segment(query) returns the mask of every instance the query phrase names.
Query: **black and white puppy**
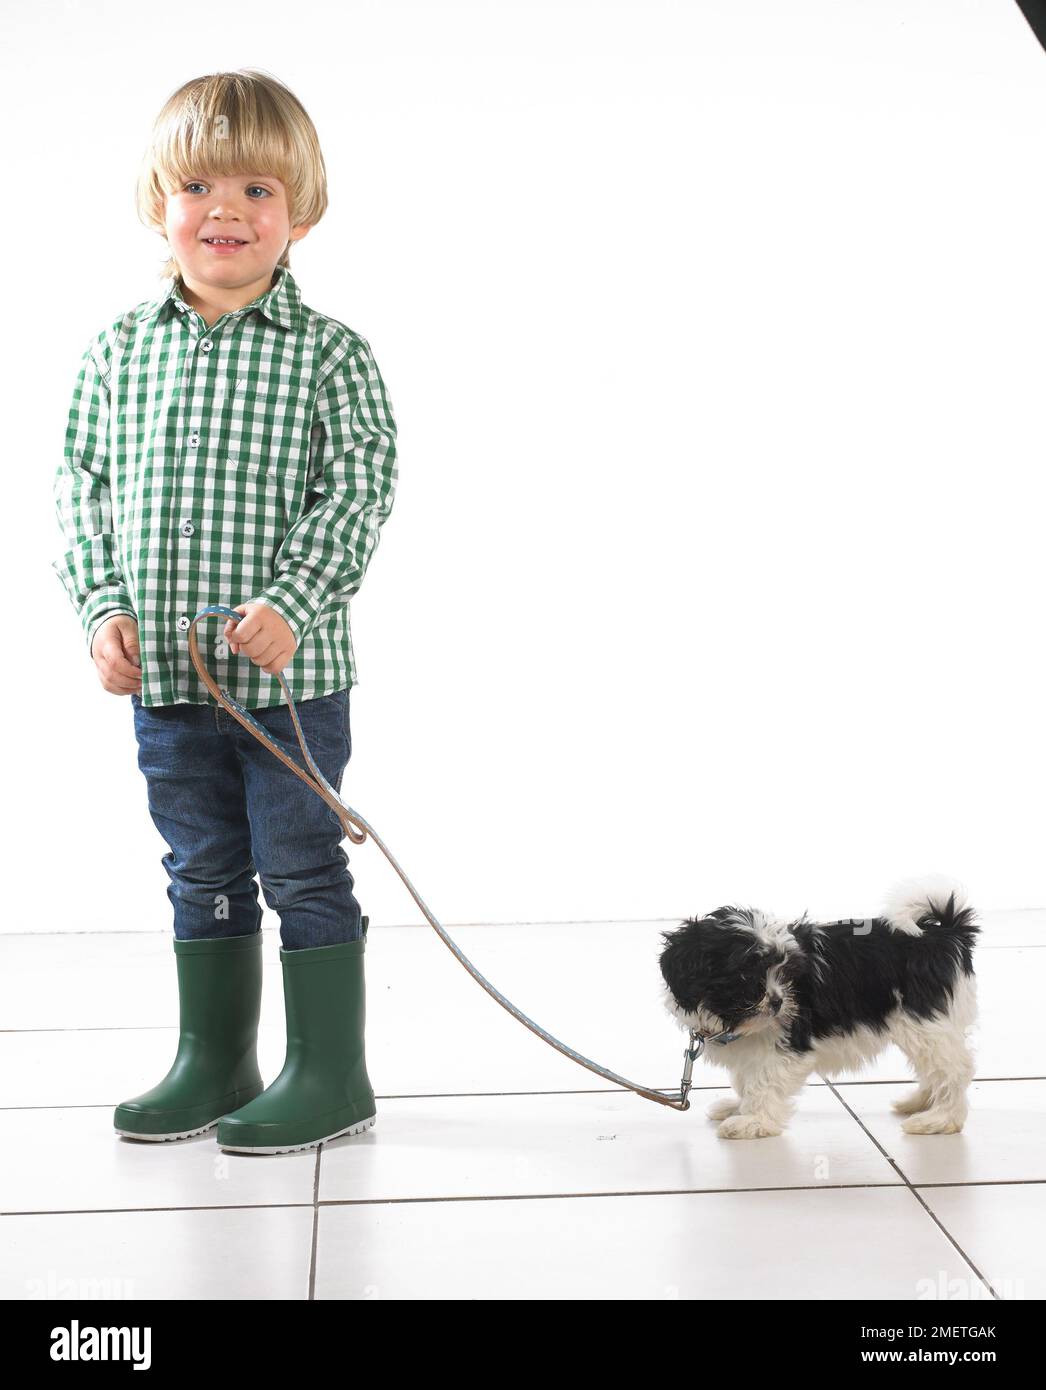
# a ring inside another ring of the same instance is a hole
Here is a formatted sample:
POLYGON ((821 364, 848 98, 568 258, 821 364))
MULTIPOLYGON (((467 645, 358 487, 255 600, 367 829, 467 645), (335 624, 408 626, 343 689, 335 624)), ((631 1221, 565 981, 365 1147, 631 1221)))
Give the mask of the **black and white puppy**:
POLYGON ((892 1041, 903 1051, 915 1074, 917 1089, 893 1107, 907 1118, 902 1127, 910 1134, 956 1133, 963 1127, 974 1063, 966 1033, 977 1017, 972 948, 979 929, 961 884, 938 875, 897 883, 878 917, 817 923, 776 918, 756 908, 727 905, 664 934, 660 968, 666 987, 663 1004, 679 1024, 708 1038, 725 1031, 727 1039, 707 1043, 704 1058, 727 1069, 737 1095, 713 1104, 708 1111, 723 1138, 740 1139, 779 1135, 793 1112, 794 1098, 812 1072, 832 1076, 861 1069, 892 1041))

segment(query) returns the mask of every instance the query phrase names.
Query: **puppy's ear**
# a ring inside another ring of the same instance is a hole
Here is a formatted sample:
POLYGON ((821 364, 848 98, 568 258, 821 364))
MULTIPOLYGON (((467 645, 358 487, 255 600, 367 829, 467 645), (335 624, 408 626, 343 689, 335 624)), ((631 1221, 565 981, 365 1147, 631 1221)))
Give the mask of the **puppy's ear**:
POLYGON ((808 921, 805 911, 802 917, 788 925, 788 930, 799 949, 787 952, 785 967, 787 978, 795 982, 808 974, 819 975, 819 950, 816 934, 816 926, 808 921))
POLYGON ((692 1008, 699 1000, 699 982, 707 978, 708 968, 707 950, 701 938, 699 922, 692 919, 684 923, 674 932, 661 934, 665 944, 659 962, 662 977, 677 1002, 686 1009, 692 1008))
POLYGON ((807 919, 806 912, 800 918, 789 923, 787 930, 804 950, 809 949, 814 935, 814 926, 807 919))

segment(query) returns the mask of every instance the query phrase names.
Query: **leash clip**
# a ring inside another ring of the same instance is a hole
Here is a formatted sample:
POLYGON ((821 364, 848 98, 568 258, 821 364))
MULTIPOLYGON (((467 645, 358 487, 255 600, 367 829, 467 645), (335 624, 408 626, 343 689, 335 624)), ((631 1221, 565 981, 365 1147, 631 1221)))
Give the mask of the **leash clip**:
POLYGON ((694 1061, 698 1059, 704 1051, 705 1039, 695 1029, 689 1029, 690 1040, 684 1054, 684 1068, 681 1083, 680 1092, 683 1110, 689 1108, 688 1094, 692 1084, 692 1074, 694 1061))

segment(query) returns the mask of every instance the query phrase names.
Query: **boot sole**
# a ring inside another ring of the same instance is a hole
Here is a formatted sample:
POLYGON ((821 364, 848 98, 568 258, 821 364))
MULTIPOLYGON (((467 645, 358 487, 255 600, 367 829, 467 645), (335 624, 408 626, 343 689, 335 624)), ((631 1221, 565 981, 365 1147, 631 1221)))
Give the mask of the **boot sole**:
POLYGON ((173 1132, 165 1134, 147 1134, 115 1128, 115 1133, 123 1137, 151 1142, 162 1142, 175 1141, 198 1135, 216 1127, 221 1116, 198 1128, 178 1132, 173 1132))
POLYGON ((314 1140, 292 1145, 276 1145, 270 1146, 248 1145, 239 1146, 234 1144, 218 1142, 220 1150, 248 1154, 266 1154, 271 1155, 304 1151, 339 1137, 357 1135, 374 1126, 376 1121, 376 1114, 351 1126, 314 1140))

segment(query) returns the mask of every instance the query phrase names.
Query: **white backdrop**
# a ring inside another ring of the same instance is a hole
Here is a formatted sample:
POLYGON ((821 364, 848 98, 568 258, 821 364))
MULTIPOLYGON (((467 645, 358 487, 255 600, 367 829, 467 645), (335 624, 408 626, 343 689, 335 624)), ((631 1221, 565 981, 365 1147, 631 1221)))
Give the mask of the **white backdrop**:
MULTIPOLYGON (((266 68, 295 90, 317 124, 330 177, 330 213, 291 255, 304 300, 369 338, 400 424, 399 495, 352 613, 360 683, 351 692, 353 751, 342 794, 376 829, 444 924, 675 919, 731 899, 820 916, 870 914, 894 877, 931 869, 960 876, 981 908, 1044 906, 1043 563, 1046 59, 1015 6, 986 0, 682 0, 322 3, 169 6, 70 2, 7 6, 6 360, 7 524, 2 554, 7 599, 5 931, 172 930, 162 842, 149 817, 128 699, 103 692, 50 561, 62 550, 50 493, 80 351, 117 313, 159 293, 163 242, 136 222, 132 185, 153 117, 171 91, 193 75, 246 66, 266 68)), ((375 925, 425 920, 379 850, 346 842, 359 900, 375 925)))

